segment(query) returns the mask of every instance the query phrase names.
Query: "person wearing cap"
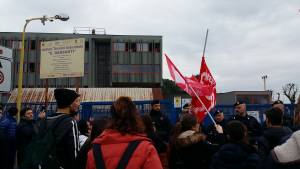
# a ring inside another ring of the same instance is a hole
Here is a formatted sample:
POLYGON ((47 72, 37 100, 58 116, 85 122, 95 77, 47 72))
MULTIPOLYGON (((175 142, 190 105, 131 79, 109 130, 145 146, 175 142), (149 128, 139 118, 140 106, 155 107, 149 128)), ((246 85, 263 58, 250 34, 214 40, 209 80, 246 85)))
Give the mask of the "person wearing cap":
POLYGON ((181 121, 183 116, 186 114, 188 114, 190 112, 191 104, 189 103, 188 103, 184 104, 184 106, 182 108, 182 110, 180 114, 179 115, 178 120, 181 121))
POLYGON ((161 140, 165 142, 167 142, 169 141, 170 131, 172 127, 171 123, 168 117, 164 115, 161 111, 160 103, 159 100, 154 100, 153 102, 152 100, 151 106, 152 110, 151 108, 150 116, 152 120, 152 122, 156 130, 156 133, 161 140))
MULTIPOLYGON (((213 144, 221 144, 223 143, 225 139, 224 134, 222 134, 218 133, 214 124, 212 124, 208 126, 206 132, 207 136, 207 140, 213 144)), ((226 124, 226 120, 222 111, 218 110, 216 110, 213 114, 215 122, 223 128, 225 128, 226 124)))
POLYGON ((241 122, 246 126, 248 130, 248 134, 250 138, 250 139, 258 137, 261 135, 261 126, 255 117, 248 115, 246 111, 246 103, 242 101, 237 101, 234 105, 235 110, 236 114, 231 117, 229 121, 236 120, 240 121, 241 122))
POLYGON ((59 88, 54 90, 54 95, 57 105, 57 112, 53 114, 48 116, 46 120, 47 126, 52 126, 50 125, 57 124, 54 130, 54 134, 56 137, 56 145, 57 157, 60 164, 61 168, 67 169, 71 169, 76 168, 75 164, 76 160, 75 160, 78 154, 80 148, 78 139, 79 135, 78 129, 76 121, 72 117, 72 115, 79 110, 80 102, 80 95, 76 92, 72 90, 59 88))
POLYGON ((285 112, 285 108, 284 104, 281 100, 277 100, 273 102, 272 105, 273 108, 277 108, 276 107, 280 109, 283 113, 283 126, 289 127, 291 130, 293 127, 293 119, 286 114, 285 112))

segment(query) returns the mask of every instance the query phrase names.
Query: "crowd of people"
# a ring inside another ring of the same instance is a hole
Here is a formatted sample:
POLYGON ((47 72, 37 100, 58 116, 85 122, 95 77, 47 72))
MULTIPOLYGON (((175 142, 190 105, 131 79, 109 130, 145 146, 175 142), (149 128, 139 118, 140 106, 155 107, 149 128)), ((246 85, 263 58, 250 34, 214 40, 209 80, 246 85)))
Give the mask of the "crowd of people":
POLYGON ((151 112, 141 115, 131 98, 124 96, 120 97, 111 105, 110 116, 105 118, 84 120, 80 118, 78 111, 80 104, 80 95, 73 90, 65 89, 55 89, 54 94, 57 105, 57 113, 46 115, 44 106, 35 119, 33 110, 29 107, 23 108, 20 112, 21 119, 18 124, 15 118, 18 110, 12 106, 5 113, 0 107, 0 169, 118 169, 124 168, 137 169, 160 169, 164 168, 175 169, 265 169, 300 168, 300 111, 299 100, 295 112, 295 117, 291 118, 285 115, 283 102, 279 100, 274 102, 271 108, 265 112, 266 120, 261 124, 253 117, 247 114, 247 107, 245 102, 239 101, 234 104, 235 112, 233 116, 226 119, 223 112, 217 109, 212 115, 216 123, 205 127, 195 116, 190 114, 190 104, 184 105, 182 112, 179 116, 177 122, 173 125, 165 114, 161 111, 160 102, 155 99, 151 104, 151 112))

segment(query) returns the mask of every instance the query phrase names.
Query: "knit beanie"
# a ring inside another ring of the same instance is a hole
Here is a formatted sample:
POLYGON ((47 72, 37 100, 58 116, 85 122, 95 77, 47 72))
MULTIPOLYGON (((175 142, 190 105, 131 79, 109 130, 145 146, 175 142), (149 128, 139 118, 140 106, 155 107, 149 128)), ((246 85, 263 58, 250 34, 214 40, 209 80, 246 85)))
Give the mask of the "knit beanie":
POLYGON ((54 96, 56 100, 57 104, 57 107, 60 108, 65 108, 69 106, 74 102, 76 98, 80 97, 80 95, 76 92, 74 90, 59 88, 54 90, 54 96))

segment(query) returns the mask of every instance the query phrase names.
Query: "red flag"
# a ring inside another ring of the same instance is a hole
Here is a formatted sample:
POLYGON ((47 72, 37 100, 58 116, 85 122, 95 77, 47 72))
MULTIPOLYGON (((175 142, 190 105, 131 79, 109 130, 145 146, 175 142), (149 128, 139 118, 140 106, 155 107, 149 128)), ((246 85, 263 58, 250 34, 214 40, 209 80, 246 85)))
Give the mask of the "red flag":
POLYGON ((189 78, 183 76, 177 68, 169 58, 165 53, 165 55, 166 59, 171 76, 174 81, 176 85, 186 92, 191 96, 195 96, 194 92, 195 91, 199 97, 200 96, 209 95, 211 92, 211 90, 209 86, 207 85, 202 85, 197 78, 193 76, 189 78), (194 91, 189 88, 192 87, 194 91))
POLYGON ((205 95, 199 96, 199 97, 202 102, 202 103, 199 101, 197 97, 192 97, 192 103, 191 101, 192 107, 192 113, 197 116, 199 121, 202 121, 206 115, 207 113, 205 109, 205 106, 208 111, 210 111, 216 104, 216 83, 206 64, 205 59, 203 56, 202 59, 199 77, 198 78, 199 81, 202 85, 209 86, 209 88, 211 92, 209 93, 205 93, 205 95))

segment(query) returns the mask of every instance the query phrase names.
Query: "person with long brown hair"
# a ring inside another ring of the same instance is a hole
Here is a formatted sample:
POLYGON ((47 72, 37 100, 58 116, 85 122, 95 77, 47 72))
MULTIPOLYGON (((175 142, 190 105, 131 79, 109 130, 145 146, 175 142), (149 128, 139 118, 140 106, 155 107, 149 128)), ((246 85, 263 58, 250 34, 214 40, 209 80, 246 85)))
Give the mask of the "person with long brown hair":
POLYGON ((162 166, 158 156, 157 152, 152 144, 150 139, 144 133, 144 125, 142 120, 138 113, 137 109, 130 97, 126 97, 122 96, 115 101, 111 107, 111 116, 112 118, 108 127, 104 132, 93 141, 93 148, 89 151, 86 169, 106 168, 107 169, 125 168, 136 169, 162 169, 162 166))

